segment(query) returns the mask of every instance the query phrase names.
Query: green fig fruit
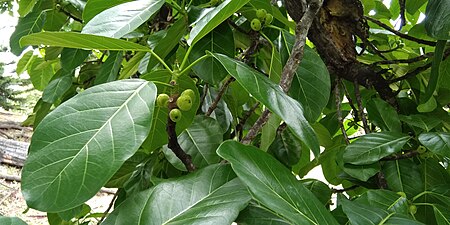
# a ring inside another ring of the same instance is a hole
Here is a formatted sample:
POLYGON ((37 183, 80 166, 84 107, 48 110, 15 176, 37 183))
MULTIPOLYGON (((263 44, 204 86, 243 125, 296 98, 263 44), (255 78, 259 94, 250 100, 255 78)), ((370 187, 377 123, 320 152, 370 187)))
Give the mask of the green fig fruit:
POLYGON ((188 89, 184 90, 181 94, 181 96, 188 96, 192 99, 195 99, 195 92, 191 89, 188 89))
POLYGON ((265 17, 265 19, 264 24, 267 25, 271 24, 273 20, 273 15, 271 14, 267 14, 265 17))
POLYGON ((192 100, 190 96, 186 95, 182 95, 177 99, 176 103, 179 109, 183 111, 189 111, 192 107, 192 100))
POLYGON ((256 11, 256 16, 260 19, 265 19, 267 12, 265 9, 259 9, 257 10, 256 11))
POLYGON ((170 118, 173 122, 177 122, 180 121, 180 120, 182 116, 182 112, 178 109, 173 109, 169 112, 169 116, 170 118))
POLYGON ((251 27, 254 31, 258 31, 261 30, 261 21, 258 19, 256 18, 252 20, 251 23, 251 27))
POLYGON ((168 105, 169 97, 170 99, 169 95, 165 94, 159 94, 157 97, 157 105, 160 107, 167 107, 168 105))

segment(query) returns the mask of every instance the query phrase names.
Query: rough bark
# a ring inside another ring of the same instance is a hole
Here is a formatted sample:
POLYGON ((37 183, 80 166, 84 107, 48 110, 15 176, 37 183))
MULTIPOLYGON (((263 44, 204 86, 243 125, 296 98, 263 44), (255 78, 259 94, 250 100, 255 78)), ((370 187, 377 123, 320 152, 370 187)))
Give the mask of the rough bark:
POLYGON ((16 141, 2 138, 0 138, 0 163, 3 163, 15 166, 19 166, 19 167, 23 166, 26 159, 28 150, 29 144, 25 142, 16 141))

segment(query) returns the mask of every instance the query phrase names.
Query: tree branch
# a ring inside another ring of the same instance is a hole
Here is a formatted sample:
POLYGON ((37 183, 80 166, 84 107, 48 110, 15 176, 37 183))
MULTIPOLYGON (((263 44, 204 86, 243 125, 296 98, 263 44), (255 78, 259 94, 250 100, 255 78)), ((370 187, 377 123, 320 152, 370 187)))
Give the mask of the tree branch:
POLYGON ((364 109, 362 105, 361 94, 360 95, 359 85, 357 81, 355 79, 354 84, 354 89, 357 103, 359 111, 359 118, 360 116, 362 123, 363 121, 363 128, 365 132, 365 134, 368 134, 370 132, 367 121, 364 111, 364 109))
POLYGON ((387 30, 402 38, 415 42, 422 44, 431 46, 435 46, 436 44, 436 42, 429 41, 417 38, 411 36, 400 32, 377 20, 367 16, 364 16, 364 18, 370 21, 387 30))
POLYGON ((340 82, 340 78, 336 76, 335 87, 334 92, 335 96, 336 110, 338 122, 342 133, 345 141, 347 145, 351 143, 350 142, 344 126, 343 121, 341 109, 341 102, 339 86, 340 82))
POLYGON ((401 154, 398 154, 390 156, 385 157, 380 160, 382 161, 392 161, 405 159, 412 158, 420 154, 418 153, 420 152, 413 150, 415 151, 409 151, 405 153, 401 154))
POLYGON ((206 116, 210 116, 215 109, 216 109, 219 102, 225 92, 230 84, 236 79, 234 77, 230 77, 222 86, 217 95, 214 101, 210 106, 205 114, 206 116))

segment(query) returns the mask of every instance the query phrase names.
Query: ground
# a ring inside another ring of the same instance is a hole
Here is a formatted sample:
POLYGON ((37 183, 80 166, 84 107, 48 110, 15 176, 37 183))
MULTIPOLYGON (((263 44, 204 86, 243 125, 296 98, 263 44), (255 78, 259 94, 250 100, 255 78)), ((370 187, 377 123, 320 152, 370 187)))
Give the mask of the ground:
MULTIPOLYGON (((20 182, 12 181, 8 181, 4 179, 0 179, 0 215, 6 216, 19 217, 30 225, 44 225, 48 224, 46 216, 46 213, 30 209, 25 213, 27 206, 22 196, 20 189, 20 182)), ((28 142, 30 140, 32 133, 32 128, 28 127, 22 127, 20 122, 27 118, 26 116, 15 113, 0 111, 0 137, 5 138, 11 138, 15 140, 28 142)), ((107 208, 113 196, 112 194, 101 192, 103 193, 99 193, 90 200, 87 203, 95 213, 103 213, 107 208)), ((0 175, 6 175, 20 177, 20 168, 3 164, 0 164, 0 175)))

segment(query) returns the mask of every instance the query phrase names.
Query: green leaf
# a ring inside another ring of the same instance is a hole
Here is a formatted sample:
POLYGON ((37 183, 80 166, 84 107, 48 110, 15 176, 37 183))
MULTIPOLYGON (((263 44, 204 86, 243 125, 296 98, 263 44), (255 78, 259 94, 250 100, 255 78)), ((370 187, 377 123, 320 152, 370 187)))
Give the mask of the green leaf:
POLYGON ((120 73, 118 79, 126 79, 132 76, 137 73, 141 62, 143 61, 147 53, 143 52, 137 52, 132 58, 127 61, 124 62, 123 68, 120 73))
POLYGON ((33 8, 37 1, 38 0, 20 0, 19 3, 19 7, 18 12, 20 16, 20 17, 24 17, 29 13, 31 12, 33 8))
POLYGON ((303 114, 304 111, 301 105, 295 100, 285 94, 281 88, 266 77, 260 73, 254 70, 247 65, 243 63, 220 54, 213 54, 212 55, 219 60, 229 73, 255 98, 262 103, 286 122, 298 138, 306 144, 316 156, 320 153, 318 141, 313 130, 305 118, 303 114))
POLYGON ((89 21, 101 12, 112 7, 119 5, 126 2, 128 2, 131 0, 110 0, 106 1, 102 0, 88 0, 84 8, 82 16, 85 23, 89 22, 89 21))
POLYGON ((380 189, 378 190, 369 190, 362 195, 354 201, 356 202, 385 210, 390 212, 394 212, 401 213, 407 215, 409 211, 408 199, 395 192, 387 190, 380 189))
POLYGON ((300 140, 293 134, 291 130, 287 129, 283 129, 282 131, 278 133, 275 139, 268 149, 268 152, 273 154, 278 160, 287 166, 293 166, 299 162, 302 149, 302 144, 300 140))
POLYGON ((413 15, 428 1, 426 0, 409 0, 405 2, 406 6, 405 4, 406 11, 410 14, 413 15))
POLYGON ((255 147, 243 145, 234 141, 226 141, 221 145, 217 151, 219 155, 231 163, 233 169, 241 180, 249 189, 254 199, 262 203, 266 207, 288 221, 293 224, 338 224, 330 213, 314 195, 298 181, 292 173, 279 162, 268 154, 259 150, 255 147))
POLYGON ((287 225, 291 224, 289 223, 288 222, 264 207, 255 203, 250 203, 245 209, 240 212, 239 217, 234 221, 240 225, 252 225, 256 224, 261 225, 287 225))
POLYGON ((277 130, 280 125, 281 121, 281 119, 276 115, 272 114, 266 123, 261 130, 261 140, 260 149, 266 152, 267 152, 270 146, 273 142, 275 139, 277 135, 277 130))
POLYGON ((399 115, 399 117, 401 121, 406 123, 411 126, 420 128, 428 132, 437 126, 442 122, 441 120, 435 117, 423 115, 424 114, 416 114, 407 116, 403 115, 399 115))
POLYGON ((126 161, 124 163, 121 167, 110 179, 105 185, 105 187, 112 188, 122 188, 132 175, 134 171, 136 171, 139 164, 140 164, 149 157, 149 156, 141 151, 138 151, 130 158, 126 161))
POLYGON ((83 34, 93 34, 101 36, 116 38, 120 38, 136 29, 145 22, 155 13, 161 8, 165 1, 163 0, 136 0, 138 1, 127 2, 102 11, 90 20, 84 27, 82 31, 83 34))
POLYGON ((123 58, 123 52, 121 51, 111 51, 108 57, 104 63, 103 63, 99 72, 96 76, 94 83, 96 85, 109 82, 116 80, 120 69, 123 58))
MULTIPOLYGON (((223 140, 223 133, 220 124, 215 120, 209 117, 198 115, 195 118, 193 123, 184 131, 178 136, 178 142, 183 150, 192 157, 192 160, 196 168, 202 168, 220 161, 220 157, 216 153, 217 148, 223 140)), ((179 158, 166 146, 163 149, 164 153, 173 166, 179 170, 186 171, 186 168, 179 158)))
POLYGON ((450 1, 446 0, 429 0, 427 5, 426 12, 425 27, 427 31, 428 35, 434 38, 442 40, 450 40, 450 11, 448 10, 450 7, 450 1))
POLYGON ((17 64, 16 73, 19 75, 26 71, 27 71, 28 68, 32 63, 35 57, 32 50, 31 50, 23 54, 23 55, 20 59, 17 64))
MULTIPOLYGON (((233 32, 229 26, 225 21, 217 27, 211 32, 197 42, 190 55, 189 56, 189 60, 192 62, 204 55, 206 51, 223 54, 233 58, 234 54, 235 47, 234 43, 233 32)), ((221 63, 216 59, 212 57, 209 57, 196 64, 193 68, 193 70, 200 78, 213 85, 219 84, 228 74, 228 73, 223 67, 221 63)))
POLYGON ((51 79, 54 74, 53 71, 52 64, 55 62, 51 61, 46 61, 42 58, 35 58, 30 66, 27 71, 30 77, 32 83, 34 87, 38 90, 43 91, 51 79))
POLYGON ((366 108, 368 113, 368 117, 371 122, 377 126, 381 128, 381 130, 386 131, 398 132, 402 132, 402 125, 396 110, 388 103, 384 101, 379 98, 372 98, 367 104, 366 108))
POLYGON ((0 216, 0 224, 5 225, 27 225, 27 223, 26 223, 22 220, 16 217, 8 217, 0 216))
MULTIPOLYGON (((439 91, 438 82, 440 79, 440 64, 443 58, 445 48, 447 41, 445 40, 439 40, 436 45, 432 65, 430 78, 427 86, 425 92, 424 97, 420 99, 421 104, 417 108, 419 112, 428 112, 433 111, 436 107, 436 101, 433 96, 435 91, 439 91)), ((450 36, 450 23, 449 28, 447 32, 449 32, 449 38, 450 36)), ((449 16, 450 19, 450 13, 449 16)))
POLYGON ((103 224, 107 225, 120 224, 148 225, 171 224, 207 224, 228 225, 232 223, 238 215, 239 211, 245 208, 251 198, 243 184, 234 175, 229 165, 221 165, 215 164, 183 177, 170 181, 163 182, 152 188, 136 194, 129 197, 118 207, 110 214, 103 224))
POLYGON ((31 207, 42 211, 55 212, 66 210, 81 204, 93 196, 114 174, 126 160, 134 154, 149 133, 156 94, 156 88, 153 83, 141 80, 123 80, 92 87, 60 105, 48 115, 44 119, 35 130, 30 146, 29 155, 22 172, 22 192, 27 203, 31 207))
POLYGON ((83 34, 72 32, 43 32, 39 33, 33 34, 23 37, 20 41, 20 46, 33 45, 44 45, 70 48, 106 50, 129 51, 150 51, 147 47, 128 41, 111 38, 87 34, 83 34))
POLYGON ((385 157, 395 153, 401 151, 402 148, 410 138, 409 136, 401 133, 387 132, 381 132, 379 133, 373 133, 365 135, 359 138, 346 147, 343 157, 345 163, 350 163, 356 165, 364 165, 374 163, 385 157))
MULTIPOLYGON (((329 99, 331 89, 330 76, 327 68, 318 54, 306 45, 304 51, 304 56, 295 74, 291 87, 288 94, 299 101, 303 107, 305 116, 309 122, 314 123, 321 114, 322 111, 327 104, 329 99)), ((281 33, 281 47, 286 49, 287 54, 291 55, 291 50, 295 42, 295 37, 286 31, 281 33)))
POLYGON ((439 132, 436 132, 432 133, 423 133, 419 135, 419 140, 423 145, 429 149, 434 153, 443 156, 450 157, 450 135, 449 133, 439 132))
POLYGON ((448 208, 438 205, 433 205, 433 208, 436 219, 438 225, 446 225, 450 224, 450 211, 448 208))
POLYGON ((69 71, 73 70, 77 67, 84 62, 84 61, 89 55, 91 51, 84 50, 80 49, 68 48, 64 48, 61 53, 61 66, 64 70, 69 71))
POLYGON ((382 168, 382 172, 384 173, 387 184, 390 190, 398 192, 404 192, 410 198, 421 192, 424 188, 423 180, 420 173, 418 166, 413 161, 408 159, 403 159, 405 160, 387 161, 385 162, 382 168))
POLYGON ((57 10, 53 9, 55 10, 51 10, 47 11, 47 15, 45 23, 43 27, 44 30, 47 31, 59 31, 67 21, 68 16, 61 12, 62 11, 57 10))
POLYGON ((331 202, 331 197, 332 193, 330 189, 327 184, 326 184, 321 181, 313 179, 305 179, 301 181, 303 185, 313 193, 319 200, 323 205, 328 206, 331 202))
POLYGON ((440 162, 433 158, 428 158, 426 159, 422 159, 420 171, 422 176, 421 178, 423 182, 420 184, 424 186, 423 188, 419 190, 431 190, 435 188, 435 187, 442 186, 450 187, 450 175, 448 171, 442 166, 440 162))
POLYGON ((43 26, 46 19, 46 14, 43 10, 43 12, 33 12, 22 18, 20 18, 14 32, 11 35, 10 40, 10 44, 11 52, 16 55, 19 56, 25 48, 24 45, 20 45, 19 42, 21 39, 23 37, 33 33, 40 32, 43 26))
POLYGON ((195 25, 191 31, 189 37, 187 41, 189 45, 193 45, 211 31, 233 14, 239 9, 246 4, 250 0, 242 0, 238 1, 234 0, 224 0, 221 4, 210 11, 199 20, 195 24, 195 25))
POLYGON ((72 85, 73 72, 69 71, 65 71, 61 69, 54 75, 54 79, 50 81, 48 85, 45 88, 42 95, 42 100, 45 102, 49 103, 53 103, 57 100, 63 96, 63 95, 72 85))
MULTIPOLYGON (((150 133, 142 146, 148 153, 162 146, 168 142, 168 137, 166 132, 160 132, 166 130, 166 126, 168 117, 168 109, 166 108, 157 106, 153 115, 153 122, 150 133)), ((200 103, 200 96, 197 88, 193 80, 188 76, 182 76, 178 78, 177 83, 180 90, 191 89, 195 92, 195 96, 191 110, 183 112, 182 118, 178 123, 177 121, 176 130, 177 134, 179 134, 191 125, 192 121, 193 121, 200 103)), ((142 79, 153 81, 157 81, 156 84, 158 88, 158 94, 163 93, 170 94, 171 89, 170 89, 165 85, 161 85, 157 83, 159 82, 167 84, 172 80, 172 76, 170 72, 166 70, 156 70, 151 73, 141 76, 142 79)))
POLYGON ((381 168, 379 163, 375 163, 367 165, 355 165, 347 163, 342 166, 341 167, 345 173, 346 173, 352 177, 358 179, 362 181, 367 181, 372 177, 379 172, 381 168))

